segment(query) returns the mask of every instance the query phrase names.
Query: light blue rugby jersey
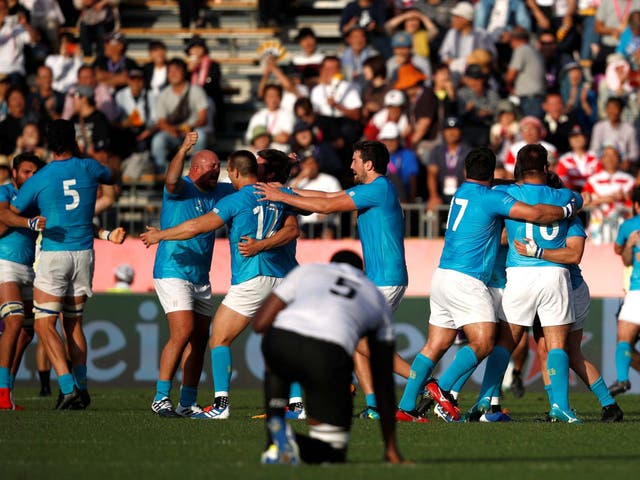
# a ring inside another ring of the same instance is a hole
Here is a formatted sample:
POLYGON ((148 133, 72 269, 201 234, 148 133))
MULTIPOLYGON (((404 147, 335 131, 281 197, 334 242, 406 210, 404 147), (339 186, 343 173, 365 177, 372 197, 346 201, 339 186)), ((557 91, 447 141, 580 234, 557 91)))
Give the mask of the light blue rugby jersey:
MULTIPOLYGON (((566 267, 566 265, 556 263, 541 259, 519 255, 512 244, 515 239, 523 242, 525 238, 532 238, 539 247, 546 249, 555 249, 564 247, 569 226, 569 220, 563 220, 547 225, 534 224, 523 220, 517 220, 506 218, 505 223, 510 246, 507 258, 507 267, 548 266, 561 266, 566 267)), ((546 185, 530 184, 513 184, 494 186, 494 190, 505 192, 518 200, 531 205, 542 204, 565 206, 574 198, 579 197, 578 208, 582 205, 580 195, 566 189, 555 189, 546 185)))
POLYGON ((283 227, 287 215, 292 213, 284 203, 267 201, 261 202, 257 200, 263 196, 255 191, 255 185, 248 185, 219 201, 213 210, 229 227, 229 239, 231 258, 232 286, 249 280, 257 276, 267 276, 282 278, 297 265, 293 247, 289 244, 270 250, 263 251, 252 257, 245 257, 238 251, 238 245, 242 237, 251 237, 259 240, 270 237, 283 227))
MULTIPOLYGON (((585 231, 584 226, 580 218, 577 217, 570 221, 567 238, 574 237, 579 237, 586 238, 587 236, 585 231)), ((574 290, 581 286, 584 282, 584 279, 581 273, 581 270, 579 266, 575 264, 569 264, 568 267, 570 275, 572 288, 574 290)))
MULTIPOLYGON (((6 234, 0 238, 0 259, 18 263, 29 266, 33 265, 35 257, 35 242, 39 233, 26 228, 9 228, 6 234)), ((13 184, 9 184, 0 186, 0 203, 6 202, 9 206, 16 197, 17 191, 13 184)), ((33 209, 24 212, 26 217, 31 217, 37 215, 37 210, 33 209)))
POLYGON ((440 261, 439 268, 454 270, 476 278, 486 283, 490 280, 494 267, 502 230, 502 218, 507 217, 516 200, 502 191, 493 190, 486 186, 473 182, 465 182, 459 187, 451 201, 445 236, 445 241, 440 261))
POLYGON ((377 286, 408 286, 408 276, 405 258, 404 239, 404 217, 396 189, 386 176, 380 176, 370 183, 366 184, 360 184, 345 191, 353 200, 358 212, 357 224, 362 246, 366 276, 377 286))
MULTIPOLYGON (((637 215, 625 221, 620 227, 616 240, 616 244, 622 247, 624 247, 629 236, 635 231, 640 230, 640 215, 637 215)), ((633 247, 632 256, 632 271, 629 290, 631 291, 636 290, 640 290, 640 259, 638 258, 640 253, 640 247, 637 242, 633 247)))
POLYGON ((21 212, 34 207, 38 209, 41 215, 47 218, 46 228, 42 233, 42 242, 41 247, 43 251, 77 251, 91 249, 93 245, 94 233, 92 220, 93 220, 97 191, 99 183, 110 183, 111 174, 109 169, 95 160, 72 157, 68 159, 53 161, 34 174, 20 189, 13 205, 21 212))
POLYGON ((508 251, 508 245, 504 245, 500 244, 498 248, 493 270, 492 271, 491 277, 487 283, 488 287, 505 289, 506 283, 506 262, 508 251))
MULTIPOLYGON (((208 284, 215 238, 215 231, 201 234, 188 240, 172 241, 160 241, 157 251, 154 264, 153 277, 158 279, 165 278, 179 278, 200 285, 208 284)), ((181 178, 184 182, 183 187, 177 194, 171 194, 164 188, 160 222, 161 229, 167 229, 176 226, 183 222, 211 212, 221 198, 234 192, 232 185, 228 183, 218 183, 213 191, 201 191, 187 175, 181 178)))

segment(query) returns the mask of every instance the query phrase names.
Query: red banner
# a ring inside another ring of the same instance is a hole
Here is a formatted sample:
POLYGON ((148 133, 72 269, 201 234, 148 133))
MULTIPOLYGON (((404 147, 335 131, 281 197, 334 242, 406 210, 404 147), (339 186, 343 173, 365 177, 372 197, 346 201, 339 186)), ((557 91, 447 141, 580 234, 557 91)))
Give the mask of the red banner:
MULTIPOLYGON (((129 263, 134 269, 135 275, 132 287, 134 292, 146 292, 153 291, 153 266, 155 254, 155 247, 147 249, 139 239, 128 239, 124 245, 119 246, 103 241, 95 241, 96 263, 93 288, 97 292, 105 292, 115 283, 113 271, 119 263, 129 263)), ((582 270, 593 297, 618 297, 623 295, 623 266, 620 257, 614 253, 612 244, 594 245, 587 243, 581 265, 582 270)), ((414 296, 428 296, 430 292, 431 277, 438 264, 443 244, 442 240, 405 239, 405 243, 409 280, 407 295, 414 296)), ((361 252, 360 242, 356 240, 298 240, 297 257, 298 263, 327 262, 335 251, 346 248, 361 252)), ((216 243, 211 271, 211 282, 214 293, 223 294, 227 292, 230 282, 230 257, 227 239, 217 239, 216 243)))

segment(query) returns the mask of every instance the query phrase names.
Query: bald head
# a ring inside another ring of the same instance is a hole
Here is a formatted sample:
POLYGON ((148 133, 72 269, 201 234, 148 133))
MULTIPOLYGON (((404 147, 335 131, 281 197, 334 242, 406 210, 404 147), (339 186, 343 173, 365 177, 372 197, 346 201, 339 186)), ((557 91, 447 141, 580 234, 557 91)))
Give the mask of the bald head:
POLYGON ((212 190, 217 184, 220 171, 220 162, 216 153, 210 150, 200 150, 191 158, 191 166, 189 172, 189 176, 200 189, 207 190, 212 190))

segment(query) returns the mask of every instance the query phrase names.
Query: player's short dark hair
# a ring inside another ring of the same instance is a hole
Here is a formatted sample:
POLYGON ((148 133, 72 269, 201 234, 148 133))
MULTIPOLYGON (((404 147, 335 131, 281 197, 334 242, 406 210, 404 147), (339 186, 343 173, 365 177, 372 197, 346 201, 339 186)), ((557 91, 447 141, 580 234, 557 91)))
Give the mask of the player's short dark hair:
POLYGON ((70 120, 58 119, 50 123, 46 133, 48 149, 52 151, 55 155, 60 155, 64 153, 70 153, 73 155, 78 155, 78 149, 74 124, 70 120))
POLYGON ((331 263, 346 263, 358 269, 363 270, 364 266, 362 257, 357 253, 351 250, 339 250, 333 254, 330 260, 331 263))
POLYGON ((12 165, 12 169, 18 170, 21 164, 24 163, 29 162, 34 164, 38 170, 46 164, 40 159, 40 157, 32 153, 22 153, 17 155, 13 158, 12 165))
POLYGON ((284 152, 276 149, 263 149, 256 154, 267 162, 264 168, 265 177, 264 180, 282 183, 284 184, 289 178, 293 162, 284 152))
POLYGON ((257 175, 257 171, 258 167, 256 158, 254 154, 247 150, 238 150, 230 154, 228 160, 237 171, 244 177, 257 175))
POLYGON ((528 144, 523 147, 518 152, 514 169, 514 176, 516 180, 520 180, 528 174, 535 173, 540 173, 545 174, 548 166, 548 152, 541 144, 528 144))
POLYGON ((152 51, 154 50, 161 49, 166 51, 167 50, 167 46, 166 45, 163 41, 157 40, 151 40, 148 45, 148 51, 152 51))
POLYGON ((479 181, 488 181, 493 178, 496 164, 496 157, 493 151, 486 147, 480 147, 472 150, 465 158, 465 165, 466 175, 468 179, 479 181))
POLYGON ((360 151, 360 157, 364 162, 371 161, 375 172, 383 175, 386 174, 388 165, 390 158, 388 149, 384 144, 378 141, 361 141, 354 144, 354 152, 360 151))
POLYGON ((633 189, 631 195, 631 199, 634 204, 636 203, 640 203, 640 185, 636 185, 633 189))

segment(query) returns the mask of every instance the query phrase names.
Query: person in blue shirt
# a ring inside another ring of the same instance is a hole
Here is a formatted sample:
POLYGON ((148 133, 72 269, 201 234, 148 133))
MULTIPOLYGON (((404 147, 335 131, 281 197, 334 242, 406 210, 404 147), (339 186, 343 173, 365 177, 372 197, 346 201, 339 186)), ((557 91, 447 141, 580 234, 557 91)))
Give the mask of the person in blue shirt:
MULTIPOLYGON (((589 289, 582 276, 579 264, 583 255, 586 236, 583 224, 579 218, 574 218, 569 225, 565 246, 557 249, 543 249, 540 255, 542 259, 566 265, 569 271, 572 294, 573 311, 575 318, 567 339, 567 351, 570 361, 570 366, 594 394, 602 407, 601 420, 606 423, 623 421, 623 412, 610 394, 597 367, 584 357, 581 346, 583 338, 584 323, 589 314, 590 304, 590 296, 589 289)), ((553 408, 554 401, 550 378, 547 366, 547 348, 543 332, 536 332, 538 337, 538 352, 540 357, 542 377, 549 400, 550 408, 553 408)), ((521 242, 516 239, 513 243, 516 250, 520 255, 530 256, 538 251, 539 246, 531 239, 527 242, 521 242)))
POLYGON ((519 201, 505 192, 491 189, 496 162, 494 153, 486 148, 476 148, 464 159, 467 178, 452 198, 439 268, 434 273, 431 285, 429 329, 427 342, 413 362, 409 379, 399 406, 397 419, 403 421, 426 421, 415 412, 417 395, 426 387, 429 394, 454 421, 460 419, 460 412, 449 392, 457 382, 475 368, 491 351, 494 345, 496 316, 493 301, 487 286, 493 271, 501 235, 503 218, 515 218, 537 223, 545 224, 573 215, 575 208, 574 202, 569 200, 561 206, 539 204, 532 205, 519 201), (458 328, 462 328, 470 343, 459 350, 452 363, 438 381, 427 381, 436 364, 454 342, 458 328))
POLYGON ((241 150, 230 154, 227 168, 230 180, 236 192, 218 201, 212 211, 167 229, 159 230, 151 227, 140 236, 147 247, 162 240, 185 240, 217 229, 227 224, 229 228, 229 241, 231 256, 231 287, 215 314, 210 342, 215 393, 213 405, 191 418, 214 419, 225 419, 229 417, 229 388, 231 369, 231 357, 230 344, 247 326, 262 302, 287 273, 297 265, 295 258, 287 244, 295 240, 299 234, 296 217, 284 204, 276 202, 258 202, 259 194, 256 189, 258 165, 255 156, 249 151, 241 150), (244 256, 239 245, 250 239, 262 240, 257 254, 244 256))
POLYGON ((624 265, 633 267, 630 280, 630 285, 623 304, 618 316, 617 343, 615 358, 617 381, 608 387, 613 396, 630 390, 629 373, 634 346, 640 333, 640 285, 640 261, 639 257, 640 249, 640 187, 636 186, 632 193, 632 199, 635 216, 625 221, 620 227, 614 247, 615 253, 621 256, 624 265))
MULTIPOLYGON (((497 343, 489 357, 477 404, 472 411, 488 409, 489 400, 499 389, 512 352, 527 328, 532 326, 537 314, 543 331, 548 352, 548 366, 554 403, 548 415, 557 421, 568 423, 581 423, 569 406, 568 391, 569 358, 566 352, 569 333, 575 320, 571 303, 572 298, 569 272, 565 265, 542 258, 544 250, 565 247, 569 223, 566 219, 555 223, 522 221, 506 219, 505 224, 509 241, 526 241, 530 256, 523 256, 510 246, 507 258, 507 280, 502 303, 507 322, 500 322, 497 343)), ((495 187, 522 201, 547 203, 560 206, 577 199, 575 193, 567 189, 555 189, 547 186, 548 163, 546 150, 540 144, 525 145, 518 154, 515 173, 517 184, 495 187)))
MULTIPOLYGON (((16 370, 23 352, 33 337, 33 319, 32 308, 35 247, 38 230, 42 230, 46 222, 44 217, 35 216, 31 218, 20 217, 11 211, 10 204, 15 198, 20 187, 44 164, 36 155, 22 154, 14 157, 12 171, 12 183, 0 186, 0 221, 2 225, 3 235, 0 239, 0 308, 0 319, 4 324, 4 329, 0 338, 0 410, 15 409, 12 393, 16 370)), ((34 210, 26 213, 29 215, 38 213, 34 210)))
MULTIPOLYGON (((364 141, 355 143, 351 167, 354 173, 355 187, 342 191, 329 193, 309 190, 293 189, 295 194, 288 193, 271 185, 260 183, 257 188, 263 195, 265 201, 280 201, 301 210, 326 214, 339 212, 358 211, 357 225, 362 247, 366 276, 376 285, 386 298, 393 311, 396 310, 405 292, 408 280, 404 246, 404 217, 396 189, 386 176, 389 160, 389 152, 383 143, 376 141, 364 141)), ((358 344, 354 361, 360 385, 366 397, 367 408, 362 414, 368 418, 377 418, 375 396, 372 387, 370 371, 367 366, 368 360, 368 350, 365 339, 358 344)), ((405 377, 409 375, 409 366, 397 353, 394 362, 395 372, 405 377)))
POLYGON ((90 401, 86 380, 86 341, 82 327, 82 315, 87 297, 92 295, 92 280, 94 264, 93 240, 94 232, 93 218, 99 184, 113 184, 117 179, 115 170, 89 158, 77 158, 78 149, 73 123, 65 120, 55 120, 48 129, 48 145, 54 160, 23 184, 11 206, 18 213, 27 212, 36 207, 47 220, 47 228, 42 235, 41 253, 36 268, 34 284, 34 295, 35 331, 44 344, 49 358, 57 374, 61 394, 56 405, 56 409, 85 408, 90 401), (63 327, 65 331, 71 370, 67 361, 67 350, 55 328, 59 313, 63 313, 63 327))
MULTIPOLYGON (((162 417, 189 416, 202 411, 197 405, 197 390, 209 333, 209 326, 213 311, 213 300, 209 278, 215 238, 214 232, 207 232, 190 239, 177 242, 161 241, 156 252, 153 274, 156 292, 167 317, 170 335, 161 355, 155 396, 151 406, 152 411, 162 417), (181 359, 183 372, 179 403, 175 410, 170 399, 171 383, 181 359)), ((209 150, 201 150, 193 155, 188 174, 182 175, 186 156, 197 142, 198 132, 189 132, 170 164, 166 173, 160 224, 161 228, 166 229, 211 211, 220 199, 233 192, 233 187, 227 183, 218 183, 220 162, 216 154, 209 150)))

